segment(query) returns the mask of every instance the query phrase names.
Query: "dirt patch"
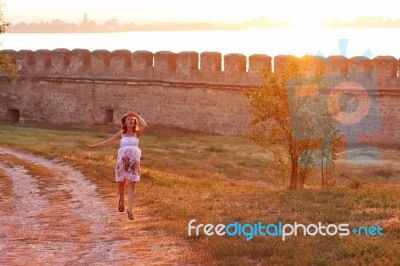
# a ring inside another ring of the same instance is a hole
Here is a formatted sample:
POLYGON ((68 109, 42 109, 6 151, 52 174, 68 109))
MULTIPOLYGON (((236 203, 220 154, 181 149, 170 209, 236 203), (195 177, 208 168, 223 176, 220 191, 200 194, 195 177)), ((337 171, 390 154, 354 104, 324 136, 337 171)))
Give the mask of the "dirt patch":
POLYGON ((0 265, 19 264, 85 264, 108 265, 133 264, 137 265, 160 264, 196 264, 191 250, 183 240, 172 237, 155 230, 147 230, 155 220, 151 217, 146 217, 142 208, 135 208, 135 222, 128 221, 126 213, 117 212, 117 192, 106 195, 101 195, 97 186, 85 178, 81 172, 62 162, 53 160, 38 156, 0 147, 0 154, 7 154, 34 166, 48 168, 51 174, 45 175, 35 175, 29 172, 27 167, 3 160, 0 163, 1 181, 3 191, 9 191, 0 197, 0 265))

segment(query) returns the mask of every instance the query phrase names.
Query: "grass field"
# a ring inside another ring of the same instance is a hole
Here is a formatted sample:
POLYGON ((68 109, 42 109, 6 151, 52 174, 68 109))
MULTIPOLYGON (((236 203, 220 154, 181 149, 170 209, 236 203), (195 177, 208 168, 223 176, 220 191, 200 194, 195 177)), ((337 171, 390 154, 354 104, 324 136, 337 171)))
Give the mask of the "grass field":
MULTIPOLYGON (((400 149, 382 149, 382 162, 378 165, 350 165, 340 162, 331 178, 329 187, 320 187, 317 170, 307 183, 307 188, 295 191, 287 191, 283 183, 287 180, 271 169, 269 156, 259 153, 256 146, 242 137, 230 137, 163 128, 156 128, 151 130, 140 139, 142 154, 142 181, 138 184, 136 204, 146 208, 148 216, 162 217, 150 230, 164 230, 183 239, 210 264, 223 264, 238 265, 258 263, 269 265, 369 265, 392 265, 400 262, 400 167, 397 162, 400 156, 400 149), (227 224, 235 222, 255 224, 260 220, 263 224, 274 223, 331 224, 348 223, 350 229, 364 225, 383 226, 384 236, 357 236, 353 234, 346 236, 289 236, 284 242, 280 237, 258 236, 247 242, 245 236, 188 236, 188 221, 196 219, 196 224, 227 224)), ((113 126, 88 130, 43 129, 3 125, 0 129, 0 145, 64 160, 81 170, 91 180, 99 185, 101 193, 115 193, 114 168, 118 144, 110 148, 88 151, 84 149, 84 143, 95 143, 111 137, 118 129, 113 126)), ((2 175, 0 171, 0 184, 2 175)))

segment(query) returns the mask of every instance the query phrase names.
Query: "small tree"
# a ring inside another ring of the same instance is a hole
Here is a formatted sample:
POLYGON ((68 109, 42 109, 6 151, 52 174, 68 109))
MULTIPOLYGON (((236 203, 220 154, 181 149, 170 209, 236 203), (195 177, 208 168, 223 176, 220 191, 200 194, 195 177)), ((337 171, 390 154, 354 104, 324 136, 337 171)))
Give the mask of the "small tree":
MULTIPOLYGON (((16 80, 16 75, 17 69, 15 65, 12 61, 10 57, 7 55, 0 55, 0 70, 10 77, 13 82, 17 81, 16 80)), ((5 22, 4 16, 2 10, 4 5, 0 3, 0 35, 6 32, 7 27, 11 25, 6 20, 5 22)))
POLYGON ((265 81, 261 90, 247 91, 245 95, 249 101, 253 118, 250 123, 250 132, 248 136, 255 142, 260 145, 261 150, 271 154, 276 167, 280 169, 281 173, 289 175, 289 189, 295 189, 303 186, 313 167, 317 165, 322 169, 322 184, 325 185, 327 168, 332 166, 335 156, 337 140, 333 141, 337 132, 337 125, 332 115, 327 108, 326 100, 321 93, 313 94, 309 97, 292 97, 298 88, 312 90, 318 89, 318 93, 324 89, 323 79, 319 77, 306 77, 306 73, 309 63, 308 59, 302 60, 295 58, 279 73, 264 72, 265 81))

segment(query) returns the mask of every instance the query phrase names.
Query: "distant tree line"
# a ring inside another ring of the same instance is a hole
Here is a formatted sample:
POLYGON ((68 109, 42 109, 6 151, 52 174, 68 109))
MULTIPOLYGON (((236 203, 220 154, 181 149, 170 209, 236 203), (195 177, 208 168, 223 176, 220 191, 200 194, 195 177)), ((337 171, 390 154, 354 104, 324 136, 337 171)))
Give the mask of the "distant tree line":
POLYGON ((334 19, 328 22, 322 23, 321 26, 334 27, 375 27, 375 28, 379 27, 396 28, 400 27, 400 18, 392 19, 394 18, 384 18, 380 16, 376 17, 372 17, 358 16, 360 17, 356 17, 356 21, 354 22, 343 22, 337 19, 334 19))
MULTIPOLYGON (((182 23, 172 23, 164 22, 148 24, 138 24, 131 22, 123 24, 119 23, 118 19, 114 18, 109 20, 102 24, 98 24, 96 21, 88 20, 85 13, 84 19, 79 24, 64 21, 59 19, 55 19, 50 22, 44 22, 44 21, 28 23, 24 22, 13 24, 8 28, 8 32, 94 32, 115 32, 138 31, 161 30, 224 30, 246 28, 265 27, 287 27, 294 26, 289 23, 283 22, 276 22, 264 17, 256 18, 240 23, 212 23, 204 22, 182 23)), ((357 17, 355 22, 344 22, 334 19, 328 22, 321 23, 319 26, 330 27, 400 27, 400 18, 395 19, 379 17, 357 17)))
POLYGON ((98 24, 96 21, 88 20, 85 13, 84 19, 78 24, 63 21, 59 19, 56 19, 50 22, 42 22, 44 21, 30 23, 22 22, 9 26, 9 32, 113 32, 136 31, 159 30, 201 30, 224 29, 235 29, 247 27, 272 27, 289 26, 289 23, 273 22, 267 18, 257 18, 241 23, 212 23, 204 22, 182 23, 174 23, 164 22, 148 24, 137 24, 130 22, 131 23, 120 24, 118 19, 114 18, 107 21, 103 24, 98 24))
POLYGON ((78 24, 73 23, 64 21, 59 19, 55 19, 50 22, 42 22, 44 21, 30 23, 22 22, 14 24, 9 27, 9 32, 102 32, 125 31, 129 31, 134 30, 138 27, 133 23, 129 23, 122 25, 119 24, 118 19, 112 19, 107 21, 103 24, 98 24, 92 20, 84 20, 78 24))

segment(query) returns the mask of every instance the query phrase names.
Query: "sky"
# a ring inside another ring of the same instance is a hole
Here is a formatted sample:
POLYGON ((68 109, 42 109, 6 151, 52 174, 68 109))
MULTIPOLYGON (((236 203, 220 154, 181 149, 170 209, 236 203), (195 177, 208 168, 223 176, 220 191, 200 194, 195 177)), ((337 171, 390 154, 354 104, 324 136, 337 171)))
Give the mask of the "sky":
POLYGON ((140 24, 144 23, 167 22, 212 22, 239 23, 259 17, 267 17, 276 22, 287 22, 299 26, 310 26, 336 18, 345 22, 353 22, 357 16, 378 16, 395 18, 400 16, 397 6, 398 0, 367 0, 363 1, 353 0, 334 0, 326 1, 302 0, 180 0, 75 0, 0 0, 5 6, 3 7, 5 18, 12 23, 17 23, 22 21, 29 22, 50 21, 57 18, 69 22, 81 22, 86 12, 89 19, 98 22, 104 22, 115 17, 121 23, 133 22, 140 24))

